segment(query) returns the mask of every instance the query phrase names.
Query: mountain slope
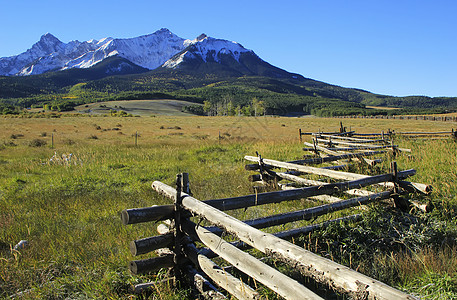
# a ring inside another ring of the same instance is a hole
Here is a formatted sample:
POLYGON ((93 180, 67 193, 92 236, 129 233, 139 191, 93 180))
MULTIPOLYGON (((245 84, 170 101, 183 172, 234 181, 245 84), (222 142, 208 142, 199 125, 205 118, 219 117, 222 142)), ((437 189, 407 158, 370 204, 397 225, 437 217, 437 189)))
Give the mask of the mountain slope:
POLYGON ((128 60, 117 56, 113 56, 106 59, 92 67, 87 69, 72 69, 56 72, 48 72, 43 74, 30 76, 22 76, 14 77, 0 76, 0 98, 9 98, 28 97, 41 94, 58 93, 62 92, 62 89, 80 83, 88 82, 116 75, 135 74, 147 72, 149 70, 134 64, 128 60))

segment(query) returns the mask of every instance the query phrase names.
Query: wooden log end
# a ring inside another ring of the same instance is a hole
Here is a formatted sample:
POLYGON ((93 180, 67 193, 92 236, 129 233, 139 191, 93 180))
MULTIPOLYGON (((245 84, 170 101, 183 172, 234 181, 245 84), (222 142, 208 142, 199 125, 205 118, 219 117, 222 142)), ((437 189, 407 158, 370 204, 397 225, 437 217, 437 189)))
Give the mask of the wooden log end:
POLYGON ((139 274, 138 273, 138 267, 136 261, 130 261, 128 266, 131 273, 135 275, 139 274))
POLYGON ((133 256, 137 256, 138 254, 137 246, 136 241, 132 241, 131 243, 130 241, 129 248, 130 252, 133 256))
POLYGON ((252 175, 249 175, 248 180, 251 182, 255 182, 260 181, 262 180, 260 174, 256 174, 252 175))
POLYGON ((124 225, 128 225, 129 223, 129 217, 128 210, 126 209, 121 212, 121 220, 123 224, 124 225))
POLYGON ((433 189, 432 185, 426 185, 425 190, 425 194, 430 194, 433 190, 433 189))
POLYGON ((411 201, 412 204, 417 208, 426 213, 427 213, 431 212, 434 208, 434 207, 433 203, 429 201, 428 203, 422 203, 415 201, 411 201))
POLYGON ((257 164, 246 164, 245 166, 245 170, 253 171, 258 170, 259 170, 259 165, 257 164))

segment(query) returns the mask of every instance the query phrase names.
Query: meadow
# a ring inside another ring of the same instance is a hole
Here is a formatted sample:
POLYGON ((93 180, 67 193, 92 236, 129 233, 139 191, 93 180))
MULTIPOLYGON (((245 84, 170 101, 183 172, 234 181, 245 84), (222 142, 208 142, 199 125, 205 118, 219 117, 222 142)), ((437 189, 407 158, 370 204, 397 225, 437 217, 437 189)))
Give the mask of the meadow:
MULTIPOLYGON (((154 193, 150 185, 155 179, 172 185, 178 172, 188 172, 194 197, 201 200, 251 194, 253 184, 248 181, 249 172, 245 170, 243 157, 259 152, 266 158, 285 160, 300 159, 304 154, 298 136, 298 128, 309 132, 338 130, 341 119, 322 118, 162 116, 122 117, 97 116, 48 118, 0 118, 0 298, 37 299, 126 299, 148 297, 152 299, 191 299, 189 290, 163 285, 146 295, 134 296, 130 289, 133 284, 162 279, 164 274, 136 276, 129 274, 127 263, 133 259, 127 248, 130 241, 156 234, 156 224, 122 225, 119 216, 122 209, 170 203, 166 199, 154 193), (29 242, 23 249, 13 250, 14 246, 23 239, 29 242), (71 155, 71 160, 65 161, 62 157, 71 155)), ((457 143, 449 138, 442 140, 396 139, 400 147, 413 149, 411 155, 401 155, 395 158, 400 170, 413 168, 418 171, 411 181, 433 184, 434 192, 429 196, 409 195, 421 201, 431 201, 436 208, 428 214, 418 211, 404 212, 374 204, 365 212, 362 222, 335 226, 296 240, 298 244, 398 288, 427 299, 457 299, 457 224, 455 219, 457 204, 457 143)), ((346 119, 344 126, 362 133, 388 131, 450 131, 453 123, 409 120, 346 119)), ((295 201, 282 205, 273 205, 232 212, 238 219, 252 218, 297 208, 315 205, 307 201, 295 201)), ((372 172, 386 172, 391 157, 385 156, 385 162, 372 172)), ((312 220, 318 223, 336 214, 312 220)), ((274 299, 273 295, 266 293, 265 298, 274 299)))
POLYGON ((87 114, 110 114, 111 111, 115 111, 122 110, 129 114, 137 116, 165 115, 180 116, 190 116, 190 114, 182 112, 183 106, 192 105, 193 103, 187 101, 164 99, 158 99, 154 100, 128 100, 112 101, 92 103, 77 106, 73 109, 78 113, 87 114))

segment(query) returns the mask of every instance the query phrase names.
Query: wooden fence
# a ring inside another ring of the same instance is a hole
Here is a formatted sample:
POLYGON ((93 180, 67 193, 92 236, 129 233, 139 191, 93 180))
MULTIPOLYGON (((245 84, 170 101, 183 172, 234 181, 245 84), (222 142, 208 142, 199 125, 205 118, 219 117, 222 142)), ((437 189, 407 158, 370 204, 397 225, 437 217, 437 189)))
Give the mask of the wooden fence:
POLYGON ((380 133, 358 133, 352 130, 347 131, 347 127, 344 127, 340 121, 340 128, 338 132, 306 132, 299 128, 298 130, 299 138, 300 142, 303 142, 303 136, 323 137, 334 139, 347 139, 353 141, 351 142, 357 141, 353 138, 359 138, 365 142, 363 143, 369 143, 380 142, 382 141, 386 143, 392 142, 395 137, 399 136, 411 138, 425 138, 429 139, 436 138, 452 138, 457 139, 457 130, 451 129, 450 131, 428 132, 405 132, 397 131, 389 129, 385 131, 381 131, 380 133))
POLYGON ((162 255, 130 262, 129 269, 135 274, 155 272, 161 268, 173 268, 176 279, 191 281, 204 298, 223 299, 227 297, 217 289, 221 288, 238 299, 257 299, 261 297, 255 288, 230 273, 228 268, 221 268, 211 258, 219 257, 247 276, 261 283, 285 299, 323 299, 300 282, 287 276, 268 264, 244 251, 242 249, 255 248, 267 257, 280 261, 302 274, 334 290, 351 295, 354 299, 416 299, 416 298, 335 262, 315 254, 285 240, 326 226, 331 223, 357 219, 358 215, 333 220, 323 223, 271 234, 258 230, 299 220, 308 220, 327 213, 347 208, 391 198, 398 199, 403 189, 416 189, 428 191, 430 187, 407 181, 406 178, 415 174, 415 170, 398 171, 394 162, 391 173, 372 176, 364 175, 302 165, 297 163, 288 163, 247 156, 246 159, 257 162, 261 180, 285 179, 309 186, 229 198, 201 201, 191 196, 188 173, 177 174, 176 188, 157 181, 152 183, 152 188, 172 200, 175 204, 123 210, 121 216, 124 225, 145 222, 154 222, 164 220, 174 220, 158 226, 158 230, 161 235, 133 241, 129 247, 133 255, 144 254, 164 248, 170 249, 166 251, 161 250, 162 255), (353 198, 306 209, 260 218, 242 221, 228 215, 225 211, 305 198, 331 195, 343 191, 353 194, 364 194, 353 198), (296 175, 302 173, 311 173, 342 180, 334 183, 311 182, 296 175), (370 185, 384 185, 387 189, 381 192, 372 192, 360 190, 370 185), (237 241, 229 242, 224 239, 222 233, 230 233, 237 241), (212 226, 202 226, 196 219, 206 219, 212 226), (286 168, 289 172, 273 172, 272 168, 286 168), (195 242, 203 243, 203 247, 197 248, 195 242))
POLYGON ((407 120, 426 120, 431 121, 452 122, 457 122, 457 117, 455 116, 434 116, 430 115, 418 116, 396 115, 383 115, 369 116, 355 115, 352 115, 348 116, 338 116, 334 118, 353 119, 386 119, 407 120))

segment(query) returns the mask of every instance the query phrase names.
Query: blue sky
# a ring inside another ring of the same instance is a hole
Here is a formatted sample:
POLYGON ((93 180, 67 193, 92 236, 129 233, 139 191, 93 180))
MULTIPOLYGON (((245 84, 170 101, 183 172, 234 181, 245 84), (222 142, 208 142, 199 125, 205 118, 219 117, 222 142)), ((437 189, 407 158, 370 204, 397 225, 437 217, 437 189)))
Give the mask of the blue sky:
POLYGON ((0 0, 0 57, 15 55, 27 50, 45 33, 50 32, 62 41, 98 39, 109 36, 122 38, 133 37, 154 32, 164 27, 181 37, 192 39, 203 33, 213 37, 235 41, 254 51, 267 62, 291 72, 299 73, 306 77, 342 86, 364 89, 375 93, 398 96, 411 95, 444 96, 457 96, 457 0, 353 0, 307 0, 259 1, 255 0, 209 1, 204 0, 184 1, 179 0, 169 1, 140 0, 122 1, 88 1, 22 0, 8 1, 0 0))

